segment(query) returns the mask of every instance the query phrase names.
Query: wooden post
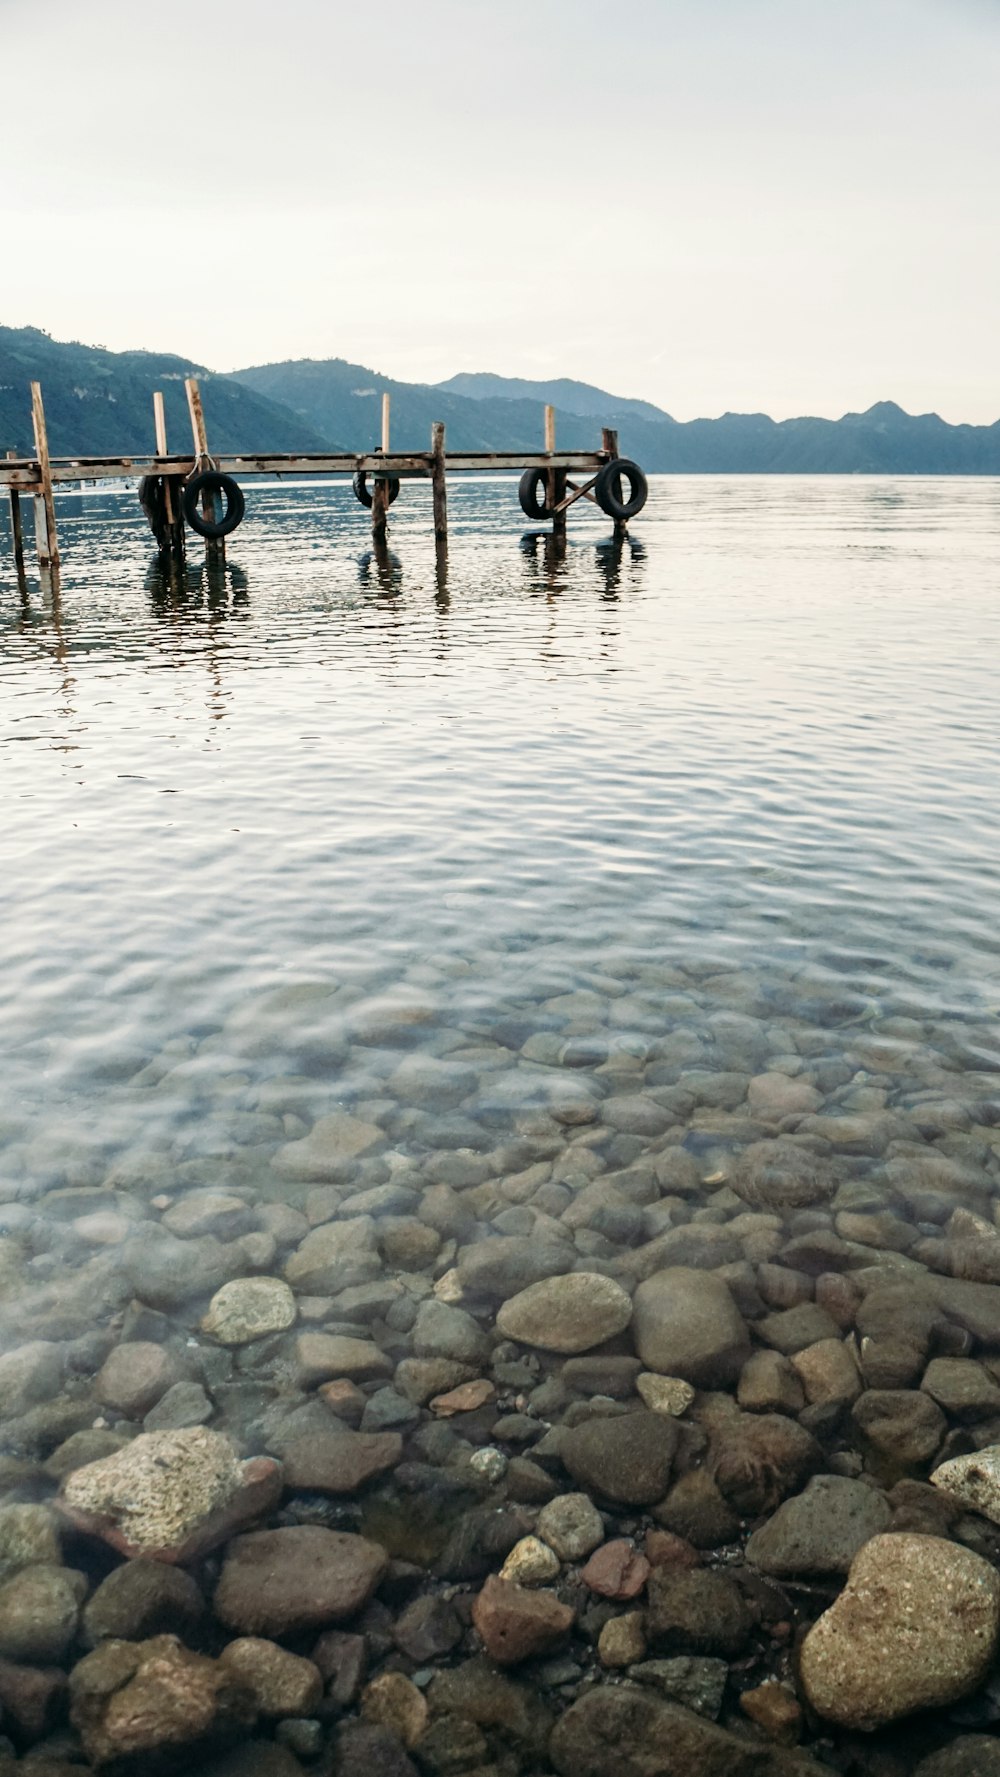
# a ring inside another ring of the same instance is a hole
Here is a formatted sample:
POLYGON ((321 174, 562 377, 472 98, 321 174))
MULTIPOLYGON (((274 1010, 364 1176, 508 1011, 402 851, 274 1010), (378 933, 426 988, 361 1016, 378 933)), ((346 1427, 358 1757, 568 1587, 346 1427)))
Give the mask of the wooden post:
MULTIPOLYGON (((185 545, 183 515, 180 503, 179 488, 175 488, 170 477, 163 476, 165 510, 168 532, 167 546, 173 553, 183 557, 185 545)), ((153 397, 156 456, 165 458, 168 454, 168 446, 163 395, 161 391, 155 391, 153 397)))
POLYGON ((388 392, 384 392, 382 396, 381 413, 381 449, 383 454, 388 454, 390 447, 390 396, 388 392))
MULTIPOLYGON (((385 546, 387 537, 388 495, 388 481, 377 476, 373 479, 372 490, 372 525, 373 539, 377 549, 385 546)), ((388 455, 390 446, 390 396, 388 392, 382 394, 381 411, 381 454, 388 455)))
MULTIPOLYGON (((566 534, 566 512, 553 510, 566 495, 566 470, 562 469, 550 468, 548 472, 547 489, 548 504, 552 512, 553 536, 564 541, 566 534)), ((555 452, 555 411, 553 406, 545 405, 545 452, 550 455, 555 452)))
MULTIPOLYGON (((209 458, 207 436, 199 384, 195 378, 187 378, 185 385, 192 427, 195 454, 198 459, 209 458)), ((209 567, 225 566, 225 540, 206 538, 206 562, 209 567)), ((203 498, 202 512, 206 520, 214 523, 217 515, 214 496, 207 492, 203 498)))
POLYGON ((444 544, 447 540, 447 504, 445 466, 445 425, 441 422, 433 422, 431 430, 432 479, 434 535, 436 544, 444 544))
MULTIPOLYGON (((619 453, 618 430, 610 428, 602 428, 602 448, 611 460, 618 459, 619 453)), ((620 519, 613 520, 615 538, 620 540, 627 536, 627 521, 620 519)))
POLYGON ((58 547, 50 462, 45 417, 40 383, 34 380, 31 384, 33 424, 36 454, 41 474, 42 491, 35 499, 36 540, 40 568, 58 568, 60 560, 58 547))
MULTIPOLYGON (((23 585, 25 577, 23 533, 19 490, 12 485, 9 490, 10 498, 10 508, 13 548, 18 585, 23 585)), ((6 454, 8 459, 16 459, 18 453, 11 448, 6 454)))

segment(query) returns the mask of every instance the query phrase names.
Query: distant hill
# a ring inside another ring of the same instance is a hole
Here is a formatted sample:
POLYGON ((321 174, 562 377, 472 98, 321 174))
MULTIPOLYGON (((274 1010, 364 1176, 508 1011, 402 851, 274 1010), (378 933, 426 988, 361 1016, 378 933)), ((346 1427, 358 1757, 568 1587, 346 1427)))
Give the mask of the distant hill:
POLYGON ((835 420, 806 417, 777 422, 762 414, 734 414, 680 423, 650 403, 616 396, 572 379, 536 381, 465 372, 439 385, 407 383, 342 359, 285 361, 220 375, 177 356, 144 351, 114 353, 73 342, 56 342, 40 330, 0 328, 0 448, 32 453, 29 382, 36 378, 43 384, 51 450, 56 455, 127 454, 152 448, 152 391, 163 389, 171 448, 187 449, 191 435, 182 380, 193 373, 201 380, 211 448, 220 452, 360 450, 380 443, 382 391, 392 396, 391 438, 394 448, 427 450, 433 420, 445 421, 450 451, 537 451, 543 442, 543 404, 555 404, 558 444, 568 448, 597 448, 602 424, 618 427, 621 449, 651 471, 699 473, 775 473, 1000 474, 1000 421, 990 426, 950 425, 935 414, 912 416, 890 401, 835 420))
MULTIPOLYGON (((391 444, 396 449, 428 450, 432 421, 445 421, 448 449, 471 451, 541 449, 544 437, 543 406, 537 399, 476 399, 448 394, 442 387, 401 382, 365 367, 339 359, 291 361, 248 368, 232 373, 238 382, 298 413, 306 424, 330 437, 349 438, 353 449, 372 449, 381 442, 381 394, 387 391, 391 397, 391 444)), ((600 421, 575 414, 559 414, 557 440, 566 447, 597 448, 600 442, 600 421)))
POLYGON ((651 471, 706 473, 1000 473, 1000 421, 991 426, 950 425, 934 414, 910 416, 893 402, 879 402, 863 414, 850 413, 837 420, 807 417, 776 422, 764 414, 725 414, 718 418, 679 422, 650 404, 628 400, 568 379, 539 383, 466 372, 436 386, 399 382, 364 367, 337 360, 295 360, 237 371, 236 380, 298 412, 317 431, 351 440, 354 448, 375 446, 380 440, 380 396, 386 389, 392 396, 391 437, 394 448, 426 449, 432 419, 445 420, 450 450, 538 449, 543 432, 543 406, 549 399, 556 407, 557 441, 568 448, 596 448, 602 423, 618 427, 621 449, 651 471), (560 392, 574 404, 572 408, 558 404, 560 392))
POLYGON ((445 392, 475 399, 533 400, 552 405, 565 413, 598 418, 602 424, 623 416, 656 421, 672 419, 663 410, 645 401, 614 396, 596 386, 566 378, 541 381, 503 377, 495 374, 478 372, 458 374, 433 386, 445 392))
POLYGON ((42 384, 50 451, 54 455, 121 455, 154 449, 152 394, 156 388, 163 392, 169 446, 180 452, 190 447, 191 432, 183 379, 194 374, 200 379, 210 448, 217 451, 326 449, 328 444, 297 417, 245 387, 178 356, 140 351, 117 353, 72 342, 57 342, 36 328, 0 328, 0 451, 12 448, 29 455, 33 453, 30 382, 37 379, 42 384))

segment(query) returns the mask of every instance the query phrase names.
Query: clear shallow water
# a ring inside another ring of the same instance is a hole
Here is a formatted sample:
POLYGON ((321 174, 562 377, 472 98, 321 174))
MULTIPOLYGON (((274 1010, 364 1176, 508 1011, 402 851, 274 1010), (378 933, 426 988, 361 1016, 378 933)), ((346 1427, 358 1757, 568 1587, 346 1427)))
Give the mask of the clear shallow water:
MULTIPOLYGON (((210 580, 194 547, 184 590, 162 583, 133 494, 61 501, 64 577, 58 609, 6 582, 0 613, 0 749, 4 872, 0 1182, 8 1203, 67 1185, 241 1184, 293 1197, 269 1166, 274 1149, 338 1106, 363 1107, 404 1157, 452 1146, 493 1150, 551 1101, 549 1052, 522 1051, 534 1033, 588 1037, 613 1070, 655 1087, 694 1067, 764 1069, 776 1055, 844 1065, 836 1089, 891 1057, 889 1103, 941 1090, 978 1104, 999 1058, 997 659, 1000 501, 988 480, 656 478, 632 542, 616 555, 603 520, 573 514, 565 560, 523 533, 511 482, 453 485, 448 576, 435 572, 426 490, 405 489, 393 513, 391 575, 369 559, 363 515, 346 487, 253 489, 222 580, 210 580), (458 1105, 400 1098, 393 1085, 402 1046, 469 1063, 477 1082, 458 1105), (748 1018, 735 1059, 723 1015, 748 1018)), ((704 1116, 706 1139, 726 1140, 723 1119, 704 1116)))

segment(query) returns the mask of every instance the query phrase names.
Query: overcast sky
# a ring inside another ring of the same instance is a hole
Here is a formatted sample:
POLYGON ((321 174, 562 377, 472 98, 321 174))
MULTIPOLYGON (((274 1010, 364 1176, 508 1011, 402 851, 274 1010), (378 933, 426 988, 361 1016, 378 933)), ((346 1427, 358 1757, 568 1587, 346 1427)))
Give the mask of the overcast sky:
POLYGON ((164 8, 121 0, 0 0, 4 183, 0 195, 0 321, 108 346, 170 349, 220 369, 290 357, 342 356, 402 378, 431 381, 472 368, 526 376, 570 375, 655 401, 680 418, 737 410, 838 415, 885 397, 957 421, 1000 417, 1000 0, 377 0, 249 0, 164 8))

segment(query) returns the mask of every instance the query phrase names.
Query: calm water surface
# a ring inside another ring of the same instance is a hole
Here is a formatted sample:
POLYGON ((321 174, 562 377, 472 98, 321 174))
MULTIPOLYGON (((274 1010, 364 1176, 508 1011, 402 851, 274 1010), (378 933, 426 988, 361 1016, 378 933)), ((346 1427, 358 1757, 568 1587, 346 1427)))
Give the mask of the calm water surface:
MULTIPOLYGON (((523 531, 511 482, 455 485, 448 572, 435 570, 426 490, 405 490, 393 514, 391 571, 370 560, 363 516, 346 487, 253 489, 223 577, 208 578, 196 547, 181 587, 162 581, 133 495, 68 496, 60 505, 65 571, 59 605, 15 591, 5 536, 0 638, 0 745, 4 868, 0 1198, 9 1205, 69 1187, 230 1184, 295 1194, 269 1165, 276 1148, 332 1109, 362 1106, 406 1159, 451 1146, 490 1151, 548 1105, 554 1053, 538 1037, 586 1038, 584 1075, 631 1068, 657 1086, 687 1071, 820 1058, 843 1094, 892 1056, 890 1098, 911 1105, 948 1070, 954 1099, 983 1100, 983 1075, 1000 1067, 998 659, 1000 500, 987 480, 657 478, 631 542, 616 553, 603 520, 573 512, 565 558, 523 531), (478 1083, 456 1106, 395 1092, 400 1046, 467 1061, 478 1083)), ((706 1114, 691 1142, 726 1146, 725 1118, 706 1114)))

